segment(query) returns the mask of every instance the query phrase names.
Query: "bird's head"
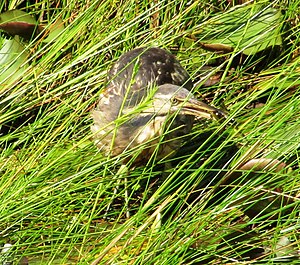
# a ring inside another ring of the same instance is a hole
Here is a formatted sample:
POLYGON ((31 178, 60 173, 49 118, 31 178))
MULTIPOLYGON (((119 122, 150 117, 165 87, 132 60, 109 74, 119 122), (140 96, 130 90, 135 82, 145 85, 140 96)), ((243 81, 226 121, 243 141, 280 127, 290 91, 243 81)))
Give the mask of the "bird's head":
POLYGON ((190 115, 195 117, 211 119, 219 119, 226 118, 227 114, 221 110, 211 106, 207 104, 196 99, 191 93, 191 92, 184 88, 176 85, 168 84, 163 85, 159 86, 153 96, 153 99, 151 104, 154 112, 159 115, 163 115, 175 113, 186 115, 190 115))

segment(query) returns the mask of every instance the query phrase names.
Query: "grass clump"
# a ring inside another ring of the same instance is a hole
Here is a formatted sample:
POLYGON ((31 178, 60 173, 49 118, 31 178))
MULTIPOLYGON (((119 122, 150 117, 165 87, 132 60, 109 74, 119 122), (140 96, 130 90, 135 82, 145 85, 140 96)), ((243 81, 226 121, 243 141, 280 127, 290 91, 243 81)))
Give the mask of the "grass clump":
POLYGON ((11 1, 1 3, 1 13, 10 9, 20 9, 30 14, 40 23, 49 27, 61 19, 65 26, 52 41, 33 40, 25 45, 29 53, 28 66, 21 78, 12 82, 3 82, 0 87, 0 189, 1 193, 0 214, 0 243, 12 243, 11 255, 16 261, 28 259, 30 264, 178 264, 209 264, 246 262, 268 264, 288 256, 295 256, 299 246, 299 208, 299 103, 299 20, 297 13, 300 1, 261 1, 237 4, 231 1, 179 1, 157 2, 61 1, 57 4, 47 1, 11 1), (168 49, 175 54, 197 85, 194 90, 196 96, 227 110, 231 117, 223 123, 199 123, 194 129, 187 144, 170 162, 172 166, 168 176, 162 175, 163 167, 160 161, 129 171, 126 186, 124 174, 116 175, 120 158, 105 158, 91 142, 90 126, 92 122, 89 114, 105 86, 106 71, 124 52, 140 46, 157 46, 168 49), (269 30, 279 42, 266 44, 260 29, 255 41, 242 39, 261 12, 267 12, 273 23, 269 30), (262 161, 279 161, 274 165, 254 169, 244 165, 252 159, 270 159, 262 161), (164 216, 161 229, 153 229, 156 216, 162 208, 164 216), (129 191, 128 207, 132 217, 126 220, 125 188, 129 191), (243 15, 240 22, 230 23, 230 16, 243 15), (108 204, 112 204, 106 220, 103 217, 108 204), (257 43, 263 43, 263 49, 253 49, 257 43), (234 118, 238 125, 230 125, 230 118, 234 118), (234 34, 234 41, 225 35, 234 34), (117 194, 112 193, 117 186, 117 194))

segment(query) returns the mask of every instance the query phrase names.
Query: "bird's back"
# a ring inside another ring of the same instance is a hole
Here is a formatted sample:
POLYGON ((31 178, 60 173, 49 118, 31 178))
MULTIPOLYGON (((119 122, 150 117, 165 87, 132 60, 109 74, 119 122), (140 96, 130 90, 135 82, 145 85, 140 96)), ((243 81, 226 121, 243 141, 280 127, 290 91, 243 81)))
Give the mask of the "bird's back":
POLYGON ((147 92, 146 89, 154 85, 159 86, 165 84, 171 84, 185 87, 186 89, 191 90, 193 86, 188 73, 179 63, 175 56, 163 49, 154 47, 150 48, 142 47, 144 48, 138 48, 130 51, 121 56, 117 62, 112 66, 108 73, 107 80, 107 86, 121 89, 120 93, 124 95, 127 93, 128 100, 127 104, 135 105, 139 104, 147 92))

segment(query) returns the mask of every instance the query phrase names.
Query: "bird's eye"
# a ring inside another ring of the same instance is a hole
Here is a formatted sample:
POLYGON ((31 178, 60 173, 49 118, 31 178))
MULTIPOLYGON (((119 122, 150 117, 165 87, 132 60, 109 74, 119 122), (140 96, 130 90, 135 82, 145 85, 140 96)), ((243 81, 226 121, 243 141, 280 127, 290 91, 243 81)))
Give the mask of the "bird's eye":
POLYGON ((171 102, 174 106, 175 105, 179 104, 179 102, 177 98, 173 97, 172 99, 171 97, 171 102))

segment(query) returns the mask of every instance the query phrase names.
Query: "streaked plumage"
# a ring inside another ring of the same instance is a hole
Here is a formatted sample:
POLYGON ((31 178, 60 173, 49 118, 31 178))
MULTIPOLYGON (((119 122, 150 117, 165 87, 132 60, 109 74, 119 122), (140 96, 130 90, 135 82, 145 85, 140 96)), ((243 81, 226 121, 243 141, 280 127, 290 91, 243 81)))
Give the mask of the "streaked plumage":
MULTIPOLYGON (((226 115, 219 110, 195 99, 189 90, 193 87, 187 73, 177 61, 174 56, 162 49, 156 48, 138 48, 125 54, 113 65, 108 74, 107 88, 102 93, 96 108, 91 112, 94 123, 91 128, 93 133, 96 145, 107 155, 116 156, 135 148, 137 153, 132 153, 134 157, 134 164, 145 164, 152 155, 156 155, 156 160, 173 154, 179 149, 184 137, 191 131, 195 116, 208 118, 222 117, 226 115)), ((130 156, 125 161, 130 160, 130 156)))

